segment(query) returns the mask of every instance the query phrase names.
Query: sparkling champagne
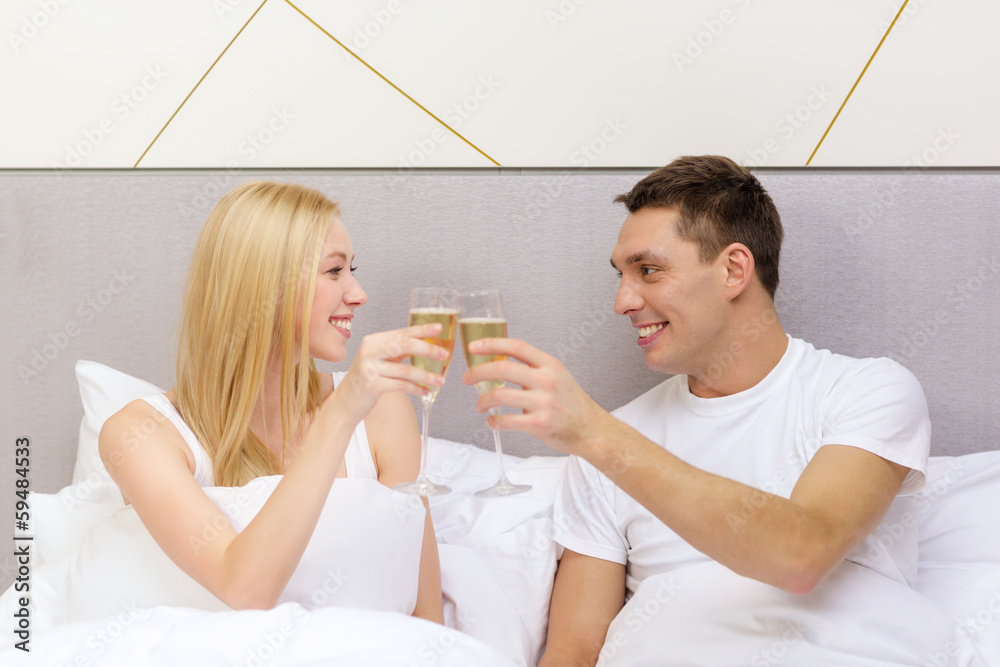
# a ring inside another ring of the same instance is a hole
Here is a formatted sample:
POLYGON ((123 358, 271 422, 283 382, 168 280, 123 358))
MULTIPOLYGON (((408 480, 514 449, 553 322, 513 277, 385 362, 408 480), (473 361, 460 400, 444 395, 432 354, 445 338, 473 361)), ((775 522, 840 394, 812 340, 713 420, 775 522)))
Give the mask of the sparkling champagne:
MULTIPOLYGON (((428 342, 448 350, 448 355, 443 361, 423 356, 411 355, 411 364, 416 367, 438 375, 444 376, 448 369, 452 355, 456 334, 458 312, 454 309, 438 308, 431 307, 411 309, 409 313, 409 325, 411 326, 435 323, 441 324, 441 331, 438 336, 422 339, 428 342)), ((437 394, 439 387, 430 387, 432 400, 437 394)))
MULTIPOLYGON (((488 355, 470 354, 468 347, 471 342, 485 338, 506 338, 506 319, 494 318, 464 318, 459 321, 464 350, 467 364, 470 369, 480 364, 507 359, 505 355, 488 355)), ((476 384, 476 388, 481 394, 504 385, 503 381, 484 381, 476 384)))

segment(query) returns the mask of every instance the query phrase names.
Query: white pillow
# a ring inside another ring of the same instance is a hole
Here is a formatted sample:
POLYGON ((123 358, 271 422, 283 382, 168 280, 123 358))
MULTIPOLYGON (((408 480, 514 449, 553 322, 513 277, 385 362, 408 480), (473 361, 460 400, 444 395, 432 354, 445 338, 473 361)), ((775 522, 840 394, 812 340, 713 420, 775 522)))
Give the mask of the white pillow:
POLYGON ((133 400, 165 391, 155 385, 93 361, 78 360, 75 367, 84 413, 80 428, 77 455, 72 480, 73 484, 84 482, 94 487, 102 482, 113 483, 100 458, 98 447, 99 433, 105 421, 133 400))
POLYGON ((918 590, 936 603, 952 617, 961 634, 975 642, 987 665, 1000 665, 1000 631, 997 626, 1000 622, 1000 563, 929 563, 921 568, 918 581, 918 590))
POLYGON ((916 498, 919 521, 918 535, 919 562, 923 564, 927 562, 1000 563, 1000 517, 997 510, 1000 506, 1000 450, 949 457, 932 457, 929 463, 925 487, 916 498))
POLYGON ((442 561, 442 588, 446 603, 446 620, 453 622, 455 628, 482 640, 524 664, 536 664, 544 647, 550 598, 560 548, 553 540, 553 507, 555 490, 567 457, 562 456, 521 458, 505 456, 505 468, 511 481, 533 485, 529 493, 503 498, 483 499, 471 495, 474 491, 490 485, 498 475, 496 454, 470 445, 430 438, 427 469, 431 478, 452 487, 453 494, 431 497, 431 507, 442 561))
POLYGON ((39 565, 71 555, 77 551, 91 529, 105 520, 124 505, 116 485, 105 482, 93 487, 84 482, 65 487, 56 494, 31 493, 29 499, 34 519, 34 564, 39 565))
MULTIPOLYGON (((295 601, 308 608, 339 606, 411 613, 415 606, 425 511, 418 498, 395 492, 370 479, 337 479, 334 484, 306 551, 279 602, 295 601)), ((173 563, 154 541, 131 506, 122 507, 90 530, 75 553, 37 567, 32 574, 33 629, 40 630, 65 623, 111 616, 127 611, 164 605, 223 611, 227 606, 173 563)), ((204 489, 237 530, 243 530, 280 482, 280 475, 256 479, 244 487, 213 487, 204 489)), ((211 542, 217 533, 207 525, 202 534, 195 537, 194 545, 211 542)))
MULTIPOLYGON (((296 602, 309 609, 331 606, 412 613, 416 603, 420 560, 426 511, 419 497, 397 492, 372 479, 336 479, 333 484, 312 536, 297 568, 279 599, 279 603, 296 602)), ((205 489, 206 493, 226 515, 237 531, 242 531, 258 512, 281 480, 281 475, 256 478, 243 487, 205 489)))

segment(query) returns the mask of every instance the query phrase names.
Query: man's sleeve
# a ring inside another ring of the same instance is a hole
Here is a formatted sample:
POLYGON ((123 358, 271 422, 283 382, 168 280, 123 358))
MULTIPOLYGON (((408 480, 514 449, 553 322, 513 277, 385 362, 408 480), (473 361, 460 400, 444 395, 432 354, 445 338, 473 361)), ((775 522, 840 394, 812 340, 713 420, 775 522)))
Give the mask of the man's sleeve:
POLYGON ((914 494, 923 486, 929 453, 931 428, 925 396, 919 382, 909 370, 889 359, 878 359, 867 365, 857 373, 837 384, 829 394, 824 420, 823 436, 819 446, 830 444, 854 446, 911 469, 898 495, 914 494))
POLYGON ((619 525, 615 510, 615 490, 613 484, 588 463, 575 456, 569 456, 557 489, 554 506, 554 538, 557 543, 577 553, 625 565, 627 561, 628 549, 627 541, 619 525))

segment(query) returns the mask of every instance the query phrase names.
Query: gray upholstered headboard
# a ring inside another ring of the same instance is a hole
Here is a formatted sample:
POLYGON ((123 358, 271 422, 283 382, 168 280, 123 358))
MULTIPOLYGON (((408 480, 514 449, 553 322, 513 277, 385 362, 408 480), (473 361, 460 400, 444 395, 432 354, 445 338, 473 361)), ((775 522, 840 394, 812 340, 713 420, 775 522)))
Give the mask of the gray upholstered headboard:
MULTIPOLYGON (((15 437, 32 438, 32 489, 51 493, 70 481, 81 410, 73 369, 76 359, 94 359, 164 386, 172 384, 179 299, 191 249, 206 214, 221 194, 251 177, 293 180, 318 188, 339 202, 357 254, 358 275, 370 298, 355 320, 355 335, 404 325, 410 288, 427 284, 502 289, 511 332, 559 355, 604 407, 617 407, 661 380, 645 368, 627 322, 610 312, 617 281, 608 261, 624 211, 610 201, 649 170, 598 171, 480 170, 406 172, 353 170, 345 171, 0 171, 0 259, 3 359, 0 437, 2 508, 12 503, 15 437)), ((942 455, 997 448, 1000 302, 1000 170, 760 170, 758 174, 777 202, 787 231, 777 305, 787 330, 820 346, 855 356, 891 356, 909 367, 924 384, 934 424, 933 452, 942 455)), ((458 381, 465 364, 458 360, 435 408, 431 434, 488 447, 491 441, 473 407, 475 392, 458 381)), ((552 453, 538 443, 512 433, 505 438, 511 454, 552 453)), ((0 515, 0 533, 10 530, 12 511, 0 515)))

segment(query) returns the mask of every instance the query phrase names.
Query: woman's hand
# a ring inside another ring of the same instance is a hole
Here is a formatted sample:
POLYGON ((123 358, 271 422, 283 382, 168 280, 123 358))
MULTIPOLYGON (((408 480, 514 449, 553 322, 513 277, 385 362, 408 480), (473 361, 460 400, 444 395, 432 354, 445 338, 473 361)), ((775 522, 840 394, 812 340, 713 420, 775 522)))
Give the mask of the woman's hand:
POLYGON ((371 409, 382 394, 389 392, 403 392, 414 395, 425 395, 428 391, 427 387, 441 387, 445 381, 443 376, 433 374, 403 362, 404 358, 413 355, 424 356, 441 360, 447 358, 449 351, 421 339, 434 337, 441 332, 441 324, 431 323, 365 336, 347 374, 331 398, 361 420, 371 409))

